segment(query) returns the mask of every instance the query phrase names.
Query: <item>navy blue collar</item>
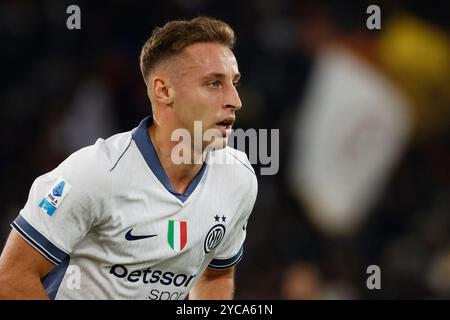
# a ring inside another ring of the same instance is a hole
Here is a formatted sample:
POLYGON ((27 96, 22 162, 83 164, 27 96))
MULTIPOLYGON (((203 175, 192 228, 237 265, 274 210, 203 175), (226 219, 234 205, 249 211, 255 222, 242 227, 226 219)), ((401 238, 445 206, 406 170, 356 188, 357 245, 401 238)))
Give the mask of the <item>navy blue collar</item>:
POLYGON ((183 202, 187 200, 191 193, 193 192, 200 181, 207 167, 206 160, 203 164, 201 169, 191 182, 184 194, 179 193, 174 190, 164 170, 158 157, 157 153, 148 133, 148 129, 152 123, 152 116, 148 116, 140 122, 139 126, 132 131, 132 136, 136 144, 147 164, 158 179, 169 192, 183 202))

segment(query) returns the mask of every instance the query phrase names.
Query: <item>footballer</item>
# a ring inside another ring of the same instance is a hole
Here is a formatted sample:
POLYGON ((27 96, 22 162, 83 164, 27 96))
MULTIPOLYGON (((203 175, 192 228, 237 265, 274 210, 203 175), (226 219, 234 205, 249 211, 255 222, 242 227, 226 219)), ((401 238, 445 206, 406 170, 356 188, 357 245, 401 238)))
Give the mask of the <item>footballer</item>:
POLYGON ((227 146, 227 141, 241 103, 236 87, 240 75, 233 51, 235 36, 231 27, 222 21, 207 17, 199 17, 189 21, 171 21, 154 31, 141 50, 140 65, 151 104, 151 115, 142 120, 135 129, 103 139, 72 154, 52 171, 37 178, 32 185, 27 202, 11 225, 12 230, 0 258, 0 299, 143 299, 158 300, 207 299, 232 299, 234 292, 234 268, 242 258, 247 223, 257 195, 257 178, 245 154, 227 146), (180 128, 194 136, 194 122, 201 122, 202 133, 213 128, 215 134, 210 141, 203 141, 199 146, 189 142, 190 161, 173 162, 174 150, 182 142, 173 140, 172 133, 180 128), (81 271, 78 286, 73 285, 69 268, 81 271), (207 151, 212 140, 215 147, 207 151), (211 161, 217 157, 227 161, 211 161))

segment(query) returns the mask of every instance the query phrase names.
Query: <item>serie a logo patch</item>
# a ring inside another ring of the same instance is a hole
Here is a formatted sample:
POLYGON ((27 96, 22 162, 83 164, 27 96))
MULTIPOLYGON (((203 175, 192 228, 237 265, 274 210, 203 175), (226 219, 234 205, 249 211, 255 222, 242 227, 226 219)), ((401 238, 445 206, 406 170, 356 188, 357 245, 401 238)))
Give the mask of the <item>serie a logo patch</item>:
POLYGON ((52 216, 63 201, 65 197, 71 189, 71 185, 63 178, 59 177, 56 182, 51 189, 42 200, 39 205, 42 211, 46 213, 50 216, 52 216))

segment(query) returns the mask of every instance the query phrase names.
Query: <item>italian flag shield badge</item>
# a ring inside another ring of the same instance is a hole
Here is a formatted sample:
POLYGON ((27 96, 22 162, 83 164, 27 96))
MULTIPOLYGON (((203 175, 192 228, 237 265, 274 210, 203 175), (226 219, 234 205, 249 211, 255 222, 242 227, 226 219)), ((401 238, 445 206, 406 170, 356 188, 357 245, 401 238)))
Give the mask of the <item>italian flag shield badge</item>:
POLYGON ((179 252, 183 250, 185 247, 187 243, 187 221, 181 221, 169 220, 168 225, 168 241, 170 246, 175 252, 179 252))

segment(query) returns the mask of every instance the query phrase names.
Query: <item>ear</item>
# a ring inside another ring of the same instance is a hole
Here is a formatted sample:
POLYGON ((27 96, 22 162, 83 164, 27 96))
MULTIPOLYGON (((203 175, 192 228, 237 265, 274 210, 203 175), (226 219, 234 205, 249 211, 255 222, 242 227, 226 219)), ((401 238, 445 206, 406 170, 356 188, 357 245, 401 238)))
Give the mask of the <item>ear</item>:
POLYGON ((161 76, 156 75, 151 78, 150 87, 150 93, 154 98, 158 102, 162 104, 170 106, 173 104, 174 96, 174 91, 170 83, 168 78, 161 76))

